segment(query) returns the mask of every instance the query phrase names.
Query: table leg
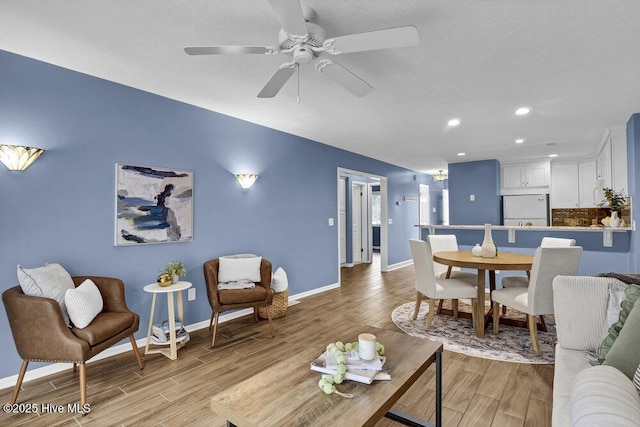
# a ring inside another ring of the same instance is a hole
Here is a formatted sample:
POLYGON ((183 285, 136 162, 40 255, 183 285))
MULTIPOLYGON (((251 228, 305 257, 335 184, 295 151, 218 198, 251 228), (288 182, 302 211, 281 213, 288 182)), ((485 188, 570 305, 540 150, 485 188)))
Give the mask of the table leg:
POLYGON ((177 294, 177 299, 178 317, 183 324, 184 326, 184 319, 183 302, 183 298, 182 291, 178 291, 177 294))
POLYGON ((477 290, 476 317, 476 335, 480 338, 484 338, 485 322, 485 269, 478 269, 477 290))
POLYGON ((148 354, 151 337, 154 314, 156 301, 157 293, 153 293, 152 301, 151 310, 149 321, 148 331, 145 349, 145 355, 148 354))
MULTIPOLYGON (((436 384, 435 409, 435 427, 442 427, 442 353, 439 349, 435 355, 436 384)), ((385 417, 407 426, 418 427, 433 427, 434 425, 424 420, 396 409, 392 408, 385 414, 385 417)), ((227 421, 227 426, 233 425, 227 421)))
POLYGON ((168 304, 168 308, 170 339, 170 351, 171 355, 170 359, 173 360, 177 359, 177 348, 176 333, 175 316, 175 312, 173 292, 167 293, 168 304))

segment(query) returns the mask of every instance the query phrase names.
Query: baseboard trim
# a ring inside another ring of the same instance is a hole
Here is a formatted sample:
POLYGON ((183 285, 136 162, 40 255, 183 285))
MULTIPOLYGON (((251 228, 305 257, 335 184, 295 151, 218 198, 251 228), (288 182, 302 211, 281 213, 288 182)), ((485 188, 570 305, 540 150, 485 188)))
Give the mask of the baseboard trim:
MULTIPOLYGON (((23 382, 27 382, 73 368, 71 363, 53 363, 42 367, 26 371, 23 382)), ((91 363, 100 360, 126 352, 131 351, 131 342, 124 342, 111 347, 100 353, 86 363, 91 363)), ((340 287, 340 283, 335 283, 323 287, 289 296, 289 300, 300 299, 340 287)), ((253 309, 244 309, 220 315, 219 323, 222 323, 244 316, 253 314, 253 309)), ((0 379, 0 389, 11 388, 15 387, 18 378, 18 374, 0 379)), ((185 326, 185 329, 190 332, 206 328, 208 328, 210 320, 204 320, 199 322, 185 326)), ((146 344, 146 337, 136 339, 137 346, 143 350, 146 344)), ((300 303, 297 301, 291 301, 291 306, 300 303)))
POLYGON ((386 272, 390 271, 405 267, 411 265, 413 265, 413 260, 411 259, 404 261, 390 265, 388 266, 386 272))

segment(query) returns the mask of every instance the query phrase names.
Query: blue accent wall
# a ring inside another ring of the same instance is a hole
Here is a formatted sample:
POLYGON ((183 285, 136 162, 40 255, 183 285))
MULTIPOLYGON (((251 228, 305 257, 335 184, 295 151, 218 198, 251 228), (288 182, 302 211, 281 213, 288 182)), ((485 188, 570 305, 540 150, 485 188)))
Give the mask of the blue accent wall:
MULTIPOLYGON (((160 268, 170 260, 180 260, 187 266, 187 278, 196 288, 197 300, 185 303, 185 323, 190 324, 210 319, 211 310, 207 301, 202 266, 205 261, 230 253, 258 253, 287 271, 292 295, 338 282, 337 167, 388 177, 389 215, 395 222, 389 226, 388 260, 390 265, 412 259, 407 241, 416 234, 417 210, 393 204, 405 194, 417 194, 415 175, 427 179, 423 174, 248 122, 0 50, 0 142, 46 148, 46 152, 25 172, 12 172, 0 165, 0 230, 2 253, 0 260, 1 290, 17 285, 16 264, 30 268, 57 261, 73 275, 101 275, 121 278, 125 283, 127 303, 142 319, 136 338, 145 336, 152 297, 142 287, 155 281, 160 268), (194 170, 194 235, 193 242, 121 247, 114 247, 115 163, 194 170), (251 189, 243 192, 235 178, 235 173, 256 173, 260 176, 251 189), (336 220, 334 228, 327 225, 328 217, 336 220)), ((0 317, 0 341, 3 345, 0 378, 18 374, 20 362, 3 308, 0 317)), ((167 313, 164 298, 156 313, 167 313)))
POLYGON ((449 214, 451 225, 479 225, 487 223, 499 225, 501 220, 500 209, 500 163, 496 160, 479 161, 450 164, 448 182, 450 207, 449 214), (475 197, 475 201, 469 201, 472 193, 475 197))

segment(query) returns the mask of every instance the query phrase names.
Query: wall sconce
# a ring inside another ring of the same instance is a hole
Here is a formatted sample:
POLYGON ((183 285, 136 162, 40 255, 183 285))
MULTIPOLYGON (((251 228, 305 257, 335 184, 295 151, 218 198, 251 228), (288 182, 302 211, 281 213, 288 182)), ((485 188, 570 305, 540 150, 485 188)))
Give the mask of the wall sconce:
POLYGON ((236 174, 236 177, 238 181, 243 189, 243 190, 247 190, 254 184, 258 177, 258 175, 254 174, 236 174))
POLYGON ((445 180, 446 178, 447 180, 447 175, 443 170, 439 170, 433 174, 432 177, 434 181, 438 181, 440 182, 445 180))
POLYGON ((14 170, 23 171, 33 163, 45 150, 40 148, 11 145, 0 145, 0 161, 10 170, 14 170))

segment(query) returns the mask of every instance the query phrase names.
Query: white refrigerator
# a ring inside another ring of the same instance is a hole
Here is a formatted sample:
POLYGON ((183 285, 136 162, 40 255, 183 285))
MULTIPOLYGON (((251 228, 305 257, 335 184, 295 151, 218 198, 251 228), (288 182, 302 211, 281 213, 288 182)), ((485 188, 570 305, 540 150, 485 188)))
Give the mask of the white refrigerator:
POLYGON ((533 195, 515 195, 503 196, 503 224, 507 226, 527 225, 540 226, 545 226, 549 225, 549 215, 548 194, 535 194, 533 195))

